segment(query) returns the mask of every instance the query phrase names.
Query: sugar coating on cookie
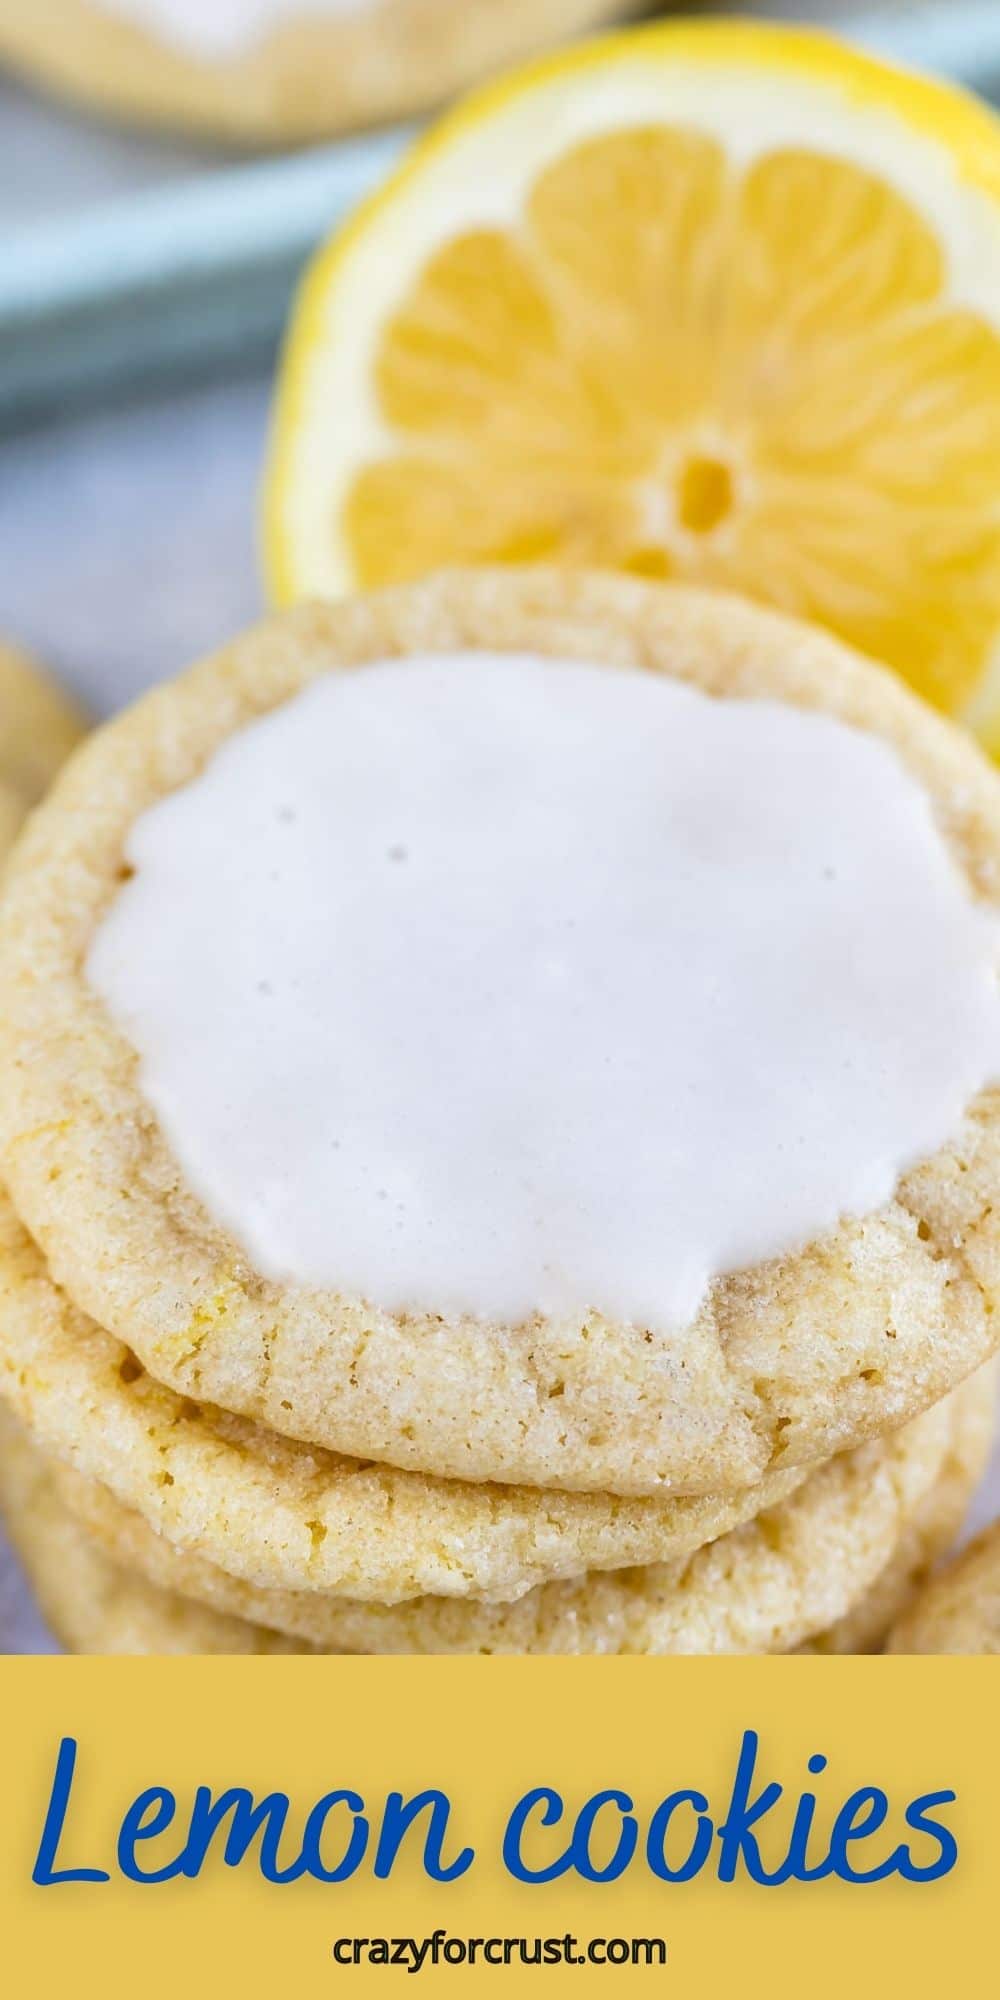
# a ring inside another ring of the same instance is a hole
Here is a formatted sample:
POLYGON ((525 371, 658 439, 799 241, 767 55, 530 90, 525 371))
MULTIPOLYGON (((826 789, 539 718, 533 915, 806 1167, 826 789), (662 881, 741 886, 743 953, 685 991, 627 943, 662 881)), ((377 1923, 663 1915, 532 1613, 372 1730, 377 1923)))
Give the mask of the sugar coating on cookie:
MULTIPOLYGON (((359 687, 461 654, 528 655, 546 687, 580 661, 596 687, 639 684, 658 714, 687 705, 716 719, 738 708, 824 741, 860 739, 867 770, 899 772, 900 798, 922 816, 927 864, 892 877, 892 855, 870 855, 874 889, 893 879, 926 919, 958 979, 947 1064, 970 1045, 960 1009, 973 991, 992 1014, 987 944, 1000 894, 1000 783, 977 749, 887 675, 814 630, 721 597, 609 577, 540 570, 459 572, 340 605, 305 608, 268 623, 102 730, 73 763, 17 855, 0 922, 0 1148, 15 1203, 73 1302, 133 1348, 168 1385, 312 1444, 449 1477, 616 1493, 732 1491, 752 1485, 768 1467, 810 1464, 925 1409, 995 1350, 998 1325, 988 1306, 1000 1282, 998 1098, 985 1042, 968 1073, 913 1077, 916 1105, 946 1081, 937 1126, 854 1164, 839 1193, 847 1213, 816 1217, 815 1235, 714 1275, 702 1241, 687 1317, 603 1305, 596 1282, 632 1283, 621 1256, 603 1275, 589 1244, 585 1307, 570 1288, 521 1317, 443 1294, 404 1305, 257 1267, 245 1233, 202 1198, 144 1087, 138 1048, 85 974, 97 940, 142 883, 127 855, 136 830, 178 810, 273 719, 275 728, 341 678, 359 687), (852 1169, 874 1176, 860 1196, 852 1169)), ((375 868, 406 918, 407 832, 393 837, 385 820, 393 789, 405 798, 410 771, 368 801, 379 847, 356 854, 360 882, 375 868)), ((852 973, 867 1033, 865 971, 889 994, 896 959, 868 938, 852 973)), ((913 995, 914 958, 897 1039, 924 1036, 934 995, 913 995)), ((729 844, 734 936, 741 935, 740 865, 761 866, 750 840, 729 844)), ((601 788, 593 785, 582 840, 593 869, 602 862, 601 788)), ((459 1147, 452 1160, 456 1210, 482 1192, 482 1141, 464 1186, 459 1147)), ((614 997, 620 974, 614 929, 588 963, 614 997)), ((711 1229, 732 1227, 713 1214, 719 1164, 689 1196, 711 1229)), ((838 886, 807 875, 811 950, 824 942, 815 907, 838 886)), ((193 1034, 215 972, 206 935, 202 980, 188 986, 193 1034)), ((564 775, 540 716, 533 716, 554 802, 564 775)), ((887 936, 921 941, 921 921, 885 908, 887 936)), ((888 834, 885 785, 864 806, 860 824, 888 834)), ((294 790, 281 823, 270 813, 267 836, 296 838, 294 790)), ((639 1146, 627 1168, 643 1206, 648 1155, 639 1146)), ((627 896, 601 905, 607 924, 634 921, 627 896)), ((635 797, 647 812, 649 760, 637 752, 635 797)), ((401 1194, 379 1178, 372 1201, 390 1217, 401 1194)), ((715 819, 701 826, 701 868, 721 839, 715 819)), ((807 1046, 810 1027, 785 1018, 791 1055, 807 1046)), ((744 1044, 743 1091, 754 1088, 758 1053, 744 1044)), ((629 1240, 619 1200, 608 1236, 618 1249, 629 1240)), ((817 1052, 820 1093, 829 1105, 831 1059, 817 1052)), ((619 819, 633 804, 620 778, 610 792, 619 819)), ((397 1032, 415 1034, 420 981, 414 981, 414 1020, 398 1011, 397 1032)), ((578 1169, 585 1193, 604 1163, 584 1157, 578 1169)), ((651 1079, 668 1056, 640 1043, 651 1079)), ((797 994, 829 1022, 825 992, 797 994)), ((755 801, 743 758, 734 794, 755 801)), ((716 997, 706 985, 703 1026, 717 1020, 716 997)), ((360 1026, 384 1037, 384 1005, 360 1026)), ((350 1253, 330 1216, 331 1254, 350 1253)), ((774 1095, 782 1077, 772 1060, 761 1069, 774 1095)), ((795 1150, 783 1184, 799 1198, 795 1150)), ((228 913, 193 900, 211 927, 228 913)), ((592 996, 564 994, 566 1019, 592 996)), ((846 1065, 860 1058, 850 1033, 839 1053, 846 1065)), ((366 1092, 376 1094, 377 1063, 365 1062, 366 1092)), ((516 991, 518 952, 501 969, 516 991)), ((537 961, 558 986, 563 962, 537 961)), ((284 1051, 298 1090, 299 1049, 284 1051)), ((792 1091, 809 1093, 800 1060, 792 1091)), ((513 1279, 524 1283, 524 1234, 513 1279)), ((938 986, 941 951, 923 983, 938 986)), ((644 895, 656 884, 636 862, 644 895)))
POLYGON ((354 1603, 331 1596, 256 1590, 195 1555, 178 1549, 56 1472, 56 1487, 113 1554, 153 1581, 235 1615, 287 1632, 325 1650, 383 1653, 759 1653, 790 1650, 850 1612, 894 1558, 912 1523, 945 1476, 960 1430, 994 1393, 991 1369, 899 1432, 820 1467, 791 1497, 685 1560, 600 1575, 589 1574, 542 1586, 508 1606, 425 1597, 396 1607, 354 1603))
MULTIPOLYGON (((52 1628, 72 1651, 99 1653, 183 1653, 304 1652, 314 1650, 309 1641, 253 1624, 243 1615, 212 1608, 213 1598, 225 1597, 248 1613, 254 1597, 207 1564, 181 1564, 168 1546, 139 1527, 137 1547, 133 1521, 92 1486, 47 1459, 10 1417, 0 1413, 0 1497, 20 1553, 52 1628), (152 1581, 155 1574, 174 1583, 152 1581)), ((985 1378, 953 1397, 952 1439, 943 1472, 904 1529, 893 1557, 874 1585, 837 1624, 803 1644, 802 1651, 851 1651, 877 1644, 886 1623, 910 1593, 921 1565, 934 1558, 954 1533, 988 1451, 990 1395, 985 1378)), ((267 1600, 272 1607, 295 1600, 271 1592, 267 1600)), ((336 1606, 326 1626, 336 1621, 336 1606)))
POLYGON ((0 1501, 5 1525, 52 1633, 73 1653, 98 1655, 291 1654, 312 1650, 304 1644, 228 1616, 158 1586, 112 1562, 61 1501, 46 1460, 7 1412, 0 1409, 0 1501))

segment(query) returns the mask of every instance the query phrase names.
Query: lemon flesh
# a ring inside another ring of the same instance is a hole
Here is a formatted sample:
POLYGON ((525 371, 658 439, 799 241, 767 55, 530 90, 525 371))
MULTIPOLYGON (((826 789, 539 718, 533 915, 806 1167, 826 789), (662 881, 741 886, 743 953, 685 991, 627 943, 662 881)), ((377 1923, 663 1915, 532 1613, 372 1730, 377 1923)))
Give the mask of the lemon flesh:
POLYGON ((819 622, 900 671, 924 696, 1000 739, 1000 367, 1000 124, 960 94, 902 76, 817 36, 757 25, 653 28, 549 60, 455 113, 318 263, 298 309, 279 398, 268 502, 270 571, 278 599, 409 579, 450 561, 592 563, 737 590, 819 622))

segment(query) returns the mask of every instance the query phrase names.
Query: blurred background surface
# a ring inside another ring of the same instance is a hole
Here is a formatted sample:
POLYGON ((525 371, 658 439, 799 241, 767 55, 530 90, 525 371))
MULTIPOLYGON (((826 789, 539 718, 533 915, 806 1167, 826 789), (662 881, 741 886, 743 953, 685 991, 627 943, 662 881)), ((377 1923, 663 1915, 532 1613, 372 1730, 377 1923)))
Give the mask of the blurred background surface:
MULTIPOLYGON (((107 712, 151 681, 175 670, 260 610, 253 514, 274 354, 292 283, 307 252, 333 218, 379 177, 401 142, 387 131, 282 158, 256 159, 107 125, 0 76, 0 445, 0 629, 37 650, 100 712, 107 712)), ((684 11, 797 18, 843 28, 878 46, 1000 90, 1000 4, 995 0, 888 0, 866 8, 851 0, 712 6, 689 0, 684 11)))

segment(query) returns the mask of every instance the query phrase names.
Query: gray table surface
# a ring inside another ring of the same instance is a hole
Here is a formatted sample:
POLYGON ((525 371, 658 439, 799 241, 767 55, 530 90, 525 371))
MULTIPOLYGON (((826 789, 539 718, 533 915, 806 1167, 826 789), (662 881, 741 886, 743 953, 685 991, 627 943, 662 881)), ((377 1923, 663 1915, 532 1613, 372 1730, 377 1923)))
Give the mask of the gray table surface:
MULTIPOLYGON (((269 381, 261 372, 241 373, 237 364, 224 381, 214 380, 159 398, 118 399, 0 441, 0 631, 31 646, 102 716, 229 635, 262 609, 254 547, 256 502, 265 437, 269 381)), ((0 84, 0 146, 7 171, 0 179, 0 231, 133 187, 154 186, 215 170, 220 159, 163 143, 113 133, 45 105, 12 85, 0 84)), ((56 1650, 36 1614, 16 1563, 0 1542, 0 1652, 30 1653, 56 1650)), ((1000 1450, 972 1515, 975 1526, 1000 1511, 1000 1450)), ((822 13, 824 9, 779 4, 769 12, 822 13)))

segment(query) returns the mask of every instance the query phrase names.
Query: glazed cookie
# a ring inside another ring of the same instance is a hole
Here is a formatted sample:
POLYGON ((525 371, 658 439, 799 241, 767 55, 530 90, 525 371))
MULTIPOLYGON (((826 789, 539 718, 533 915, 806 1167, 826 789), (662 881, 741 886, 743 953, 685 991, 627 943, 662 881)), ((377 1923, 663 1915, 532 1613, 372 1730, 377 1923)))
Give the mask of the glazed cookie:
POLYGON ((886 1651, 898 1654, 935 1654, 980 1655, 1000 1653, 1000 1523, 995 1523, 980 1534, 959 1557, 930 1582, 919 1599, 893 1630, 886 1651))
POLYGON ((57 771, 85 732, 85 720, 78 706, 42 672, 36 663, 19 650, 0 641, 0 780, 5 796, 10 795, 25 810, 41 798, 57 771))
POLYGON ((194 1597, 216 1609, 288 1632, 323 1651, 375 1653, 645 1654, 786 1652, 849 1612, 885 1570, 913 1518, 944 1474, 962 1411, 993 1396, 993 1373, 988 1370, 900 1432, 844 1455, 815 1471, 792 1497, 685 1560, 546 1584, 508 1606, 427 1597, 392 1608, 311 1595, 254 1590, 153 1534, 138 1516, 122 1519, 114 1504, 57 1474, 59 1494, 98 1536, 112 1557, 171 1591, 194 1597))
POLYGON ((93 1505, 116 1494, 122 1520, 142 1519, 160 1536, 257 1585, 306 1593, 319 1591, 387 1603, 424 1593, 512 1600, 542 1580, 663 1558, 681 1559, 795 1490, 805 1470, 774 1471, 761 1485, 734 1497, 633 1500, 437 1480, 308 1448, 225 1413, 182 1398, 153 1380, 127 1349, 71 1308, 47 1277, 42 1259, 0 1193, 0 1388, 36 1439, 77 1471, 93 1505))
POLYGON ((480 76, 573 33, 628 11, 627 0, 428 0, 211 0, 47 0, 42 11, 30 0, 0 0, 0 54, 35 80, 115 117, 196 131, 235 143, 298 143, 419 111, 443 101, 480 76))
POLYGON ((210 1610, 129 1575, 111 1562, 59 1501, 44 1460, 7 1412, 0 1411, 0 1500, 7 1529, 52 1632, 69 1651, 82 1654, 285 1654, 310 1650, 295 1642, 210 1610))
POLYGON ((995 1433, 995 1363, 981 1373, 982 1394, 956 1400, 956 1420, 943 1474, 914 1514, 885 1570, 865 1597, 838 1622, 801 1650, 820 1653, 855 1654, 880 1650, 891 1627, 906 1613, 936 1564, 952 1546, 961 1529, 971 1500, 987 1468, 995 1433))
POLYGON ((886 674, 816 631, 732 599, 613 577, 542 570, 455 572, 344 604, 301 608, 262 626, 98 732, 77 756, 19 846, 0 911, 0 1151, 15 1204, 68 1296, 171 1387, 313 1444, 441 1476, 626 1494, 733 1491, 863 1442, 929 1406, 994 1352, 1000 1275, 1000 997, 997 992, 1000 779, 972 743, 886 674))

